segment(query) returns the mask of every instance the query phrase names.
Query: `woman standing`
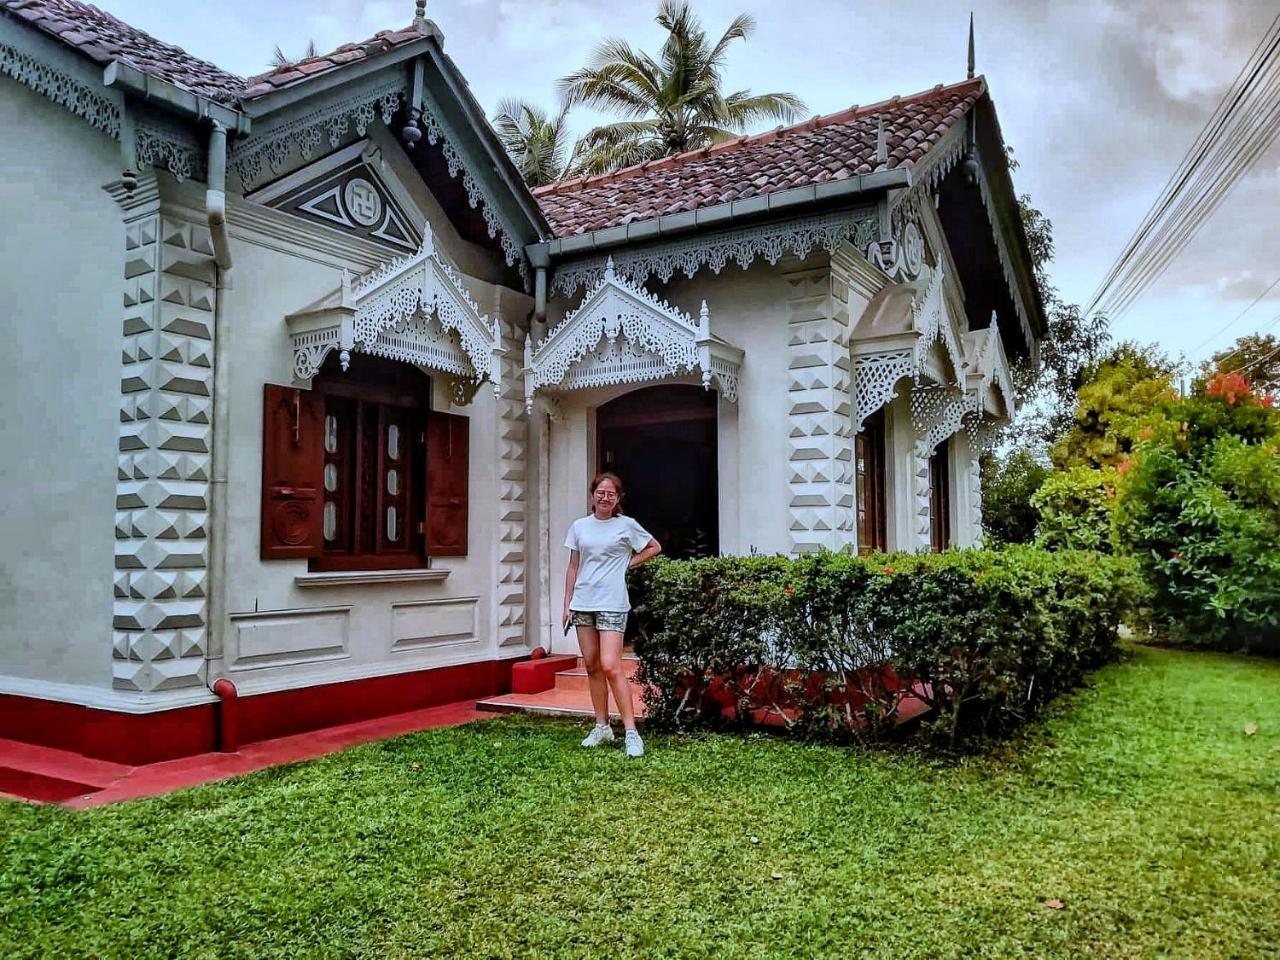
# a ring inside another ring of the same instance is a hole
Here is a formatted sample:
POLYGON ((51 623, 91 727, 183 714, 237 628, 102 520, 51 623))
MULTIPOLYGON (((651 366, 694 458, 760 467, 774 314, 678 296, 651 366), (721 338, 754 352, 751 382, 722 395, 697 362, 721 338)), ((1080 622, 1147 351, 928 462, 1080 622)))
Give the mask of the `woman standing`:
POLYGON ((596 725, 582 742, 582 747, 595 747, 614 739, 608 716, 608 696, 611 689, 625 728, 625 752, 628 757, 643 756, 643 743, 636 729, 629 679, 624 675, 621 656, 629 606, 625 572, 660 553, 661 545, 634 520, 622 514, 623 485, 613 473, 600 473, 590 485, 592 513, 573 522, 566 537, 565 546, 572 551, 566 575, 563 623, 566 632, 569 623, 574 624, 588 678, 596 725))

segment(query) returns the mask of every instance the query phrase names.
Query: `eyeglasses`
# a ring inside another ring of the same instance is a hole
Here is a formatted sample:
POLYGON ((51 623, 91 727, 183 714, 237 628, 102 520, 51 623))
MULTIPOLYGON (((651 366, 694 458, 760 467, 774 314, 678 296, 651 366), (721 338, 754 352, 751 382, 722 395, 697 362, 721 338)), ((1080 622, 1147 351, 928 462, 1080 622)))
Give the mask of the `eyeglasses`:
POLYGON ((606 500, 618 500, 618 494, 612 492, 602 491, 598 491, 594 494, 597 499, 606 500))

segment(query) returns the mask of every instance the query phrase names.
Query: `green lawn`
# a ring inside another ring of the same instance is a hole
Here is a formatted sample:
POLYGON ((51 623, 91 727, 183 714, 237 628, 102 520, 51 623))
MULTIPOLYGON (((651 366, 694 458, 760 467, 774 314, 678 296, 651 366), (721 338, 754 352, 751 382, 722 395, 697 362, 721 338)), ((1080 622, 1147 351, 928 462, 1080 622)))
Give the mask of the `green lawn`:
POLYGON ((581 751, 575 725, 509 718, 420 734, 173 795, 84 813, 0 802, 0 958, 387 958, 472 956, 689 957, 1280 957, 1280 663, 1139 648, 1002 755, 946 765, 914 756, 858 753, 760 738, 650 739, 648 757, 628 763, 619 750, 581 751))

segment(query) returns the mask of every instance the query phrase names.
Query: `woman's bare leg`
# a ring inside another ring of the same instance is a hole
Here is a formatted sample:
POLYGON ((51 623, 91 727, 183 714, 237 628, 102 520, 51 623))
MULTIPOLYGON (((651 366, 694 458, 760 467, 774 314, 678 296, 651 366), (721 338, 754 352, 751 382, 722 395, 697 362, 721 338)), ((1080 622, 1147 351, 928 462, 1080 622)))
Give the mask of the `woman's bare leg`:
POLYGON ((626 730, 635 730, 636 726, 631 695, 631 685, 623 670, 621 657, 624 639, 624 634, 614 631, 598 631, 598 652, 602 677, 607 679, 608 686, 612 691, 626 730))
POLYGON ((577 625, 576 630, 585 670, 588 674, 590 694, 597 726, 607 726, 609 722, 608 707, 608 689, 606 677, 601 665, 601 639, 596 627, 577 625))

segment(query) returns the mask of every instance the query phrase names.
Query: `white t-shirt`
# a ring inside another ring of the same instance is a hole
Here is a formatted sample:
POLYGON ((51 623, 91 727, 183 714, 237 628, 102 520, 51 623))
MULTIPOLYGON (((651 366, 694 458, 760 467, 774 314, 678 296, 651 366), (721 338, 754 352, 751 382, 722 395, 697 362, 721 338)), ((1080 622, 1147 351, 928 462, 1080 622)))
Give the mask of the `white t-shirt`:
POLYGON ((628 612, 630 608, 625 576, 631 556, 645 547, 653 537, 629 516, 615 516, 607 520, 599 520, 592 514, 575 520, 566 535, 565 547, 579 552, 580 558, 578 574, 570 604, 572 610, 584 612, 628 612))

